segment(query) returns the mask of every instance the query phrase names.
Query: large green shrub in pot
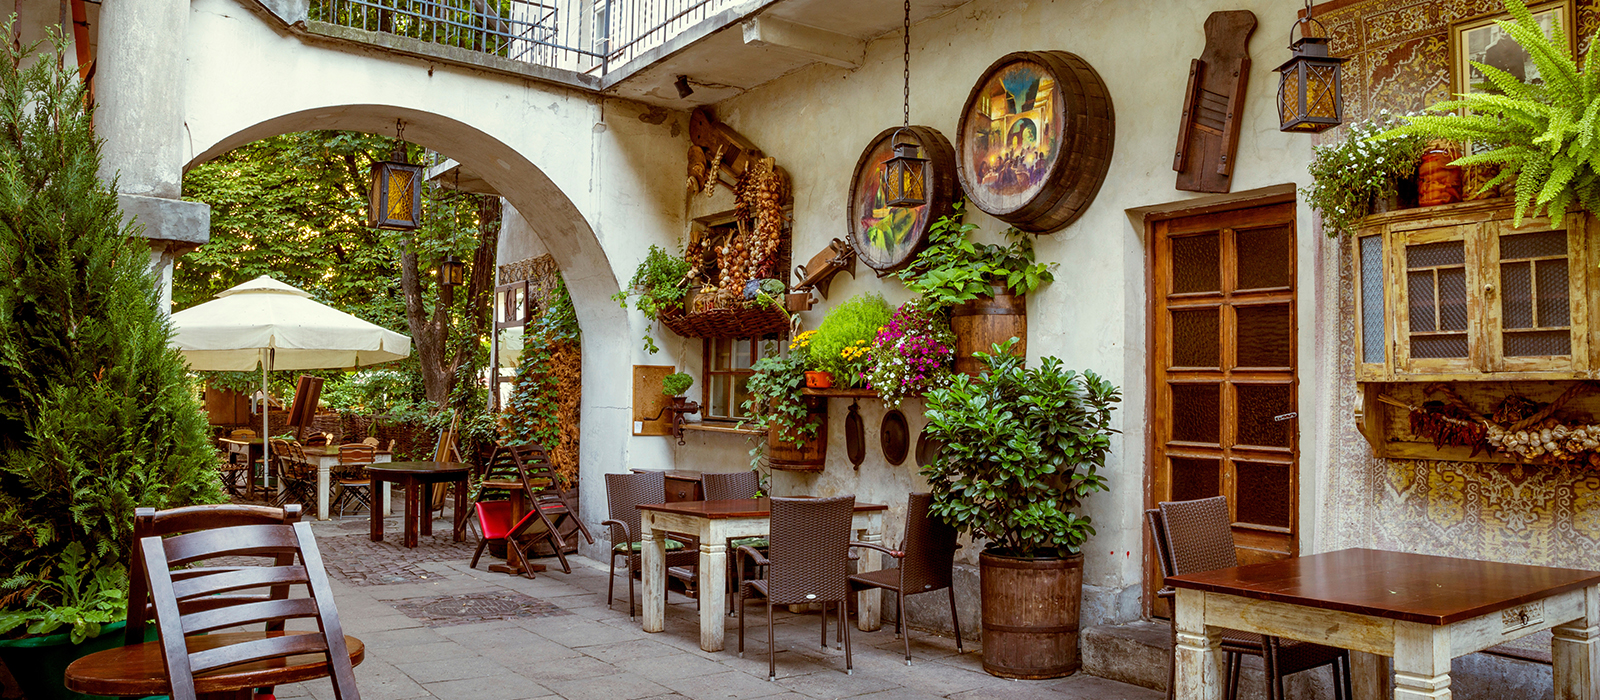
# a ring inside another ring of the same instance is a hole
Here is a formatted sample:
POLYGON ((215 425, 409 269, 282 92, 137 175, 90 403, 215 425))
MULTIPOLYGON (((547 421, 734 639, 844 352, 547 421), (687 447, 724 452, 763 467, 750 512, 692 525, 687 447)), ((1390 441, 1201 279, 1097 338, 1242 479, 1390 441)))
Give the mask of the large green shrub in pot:
POLYGON ((1104 477, 1098 473, 1110 448, 1110 416, 1120 398, 1120 390, 1094 373, 1065 370, 1059 358, 1044 357, 1032 368, 1023 367, 1023 359, 1011 355, 1010 342, 993 346, 993 353, 979 353, 988 371, 977 378, 957 374, 947 387, 933 389, 925 395, 928 436, 942 444, 938 457, 921 468, 934 494, 932 512, 976 539, 987 539, 986 552, 1012 557, 1051 558, 1075 555, 1094 531, 1089 517, 1078 514, 1084 497, 1107 488, 1104 477))

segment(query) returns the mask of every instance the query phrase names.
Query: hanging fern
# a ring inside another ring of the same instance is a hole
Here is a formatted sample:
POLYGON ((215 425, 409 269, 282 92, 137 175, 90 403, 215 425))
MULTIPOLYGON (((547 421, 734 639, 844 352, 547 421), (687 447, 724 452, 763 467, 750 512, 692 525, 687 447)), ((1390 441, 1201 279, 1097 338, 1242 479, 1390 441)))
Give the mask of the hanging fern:
POLYGON ((1474 93, 1430 106, 1427 114, 1408 118, 1409 124, 1372 137, 1372 141, 1410 135, 1486 144, 1494 149, 1461 158, 1452 163, 1461 166, 1494 165, 1501 170, 1479 190, 1484 193, 1506 182, 1515 182, 1515 225, 1520 227, 1522 219, 1545 211, 1558 227, 1569 208, 1600 212, 1600 90, 1600 74, 1595 51, 1588 52, 1581 69, 1562 38, 1566 35, 1558 20, 1548 37, 1521 0, 1504 0, 1513 20, 1496 23, 1530 55, 1544 84, 1526 84, 1505 71, 1484 64, 1472 63, 1501 93, 1474 93))

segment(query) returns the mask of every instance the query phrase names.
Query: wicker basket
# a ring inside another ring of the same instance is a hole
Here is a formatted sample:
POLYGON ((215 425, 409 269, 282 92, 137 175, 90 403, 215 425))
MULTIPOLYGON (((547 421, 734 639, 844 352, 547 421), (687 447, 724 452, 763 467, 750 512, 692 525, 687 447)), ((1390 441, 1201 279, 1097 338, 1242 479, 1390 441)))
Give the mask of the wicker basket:
POLYGON ((696 313, 666 315, 661 320, 665 326, 678 335, 693 338, 758 338, 772 334, 781 334, 789 329, 789 318, 782 312, 768 306, 738 308, 719 308, 696 313))

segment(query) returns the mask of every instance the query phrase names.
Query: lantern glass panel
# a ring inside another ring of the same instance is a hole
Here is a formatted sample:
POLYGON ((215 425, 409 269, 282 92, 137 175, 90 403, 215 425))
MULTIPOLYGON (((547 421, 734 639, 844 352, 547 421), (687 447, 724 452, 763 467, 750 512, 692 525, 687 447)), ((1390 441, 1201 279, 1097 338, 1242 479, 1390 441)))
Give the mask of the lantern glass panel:
POLYGON ((886 205, 893 207, 913 207, 920 206, 926 202, 924 168, 927 161, 916 156, 914 147, 902 147, 897 149, 897 155, 885 162, 882 171, 881 183, 886 205))
POLYGON ((1306 96, 1306 117, 1314 119, 1331 120, 1339 120, 1338 99, 1338 65, 1308 62, 1302 64, 1305 72, 1306 96))
POLYGON ((387 196, 387 205, 386 218, 393 221, 413 221, 412 200, 412 191, 415 185, 414 180, 414 174, 407 169, 389 169, 387 196))

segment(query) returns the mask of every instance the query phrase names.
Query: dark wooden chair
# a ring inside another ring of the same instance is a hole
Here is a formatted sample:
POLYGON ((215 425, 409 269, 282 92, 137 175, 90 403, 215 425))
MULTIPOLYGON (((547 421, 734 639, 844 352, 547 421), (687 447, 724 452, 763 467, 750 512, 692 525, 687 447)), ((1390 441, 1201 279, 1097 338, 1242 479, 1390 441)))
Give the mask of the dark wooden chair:
POLYGON ((344 636, 320 556, 307 522, 291 522, 299 509, 283 509, 278 522, 258 523, 266 513, 170 512, 163 518, 152 512, 137 514, 152 529, 160 519, 170 526, 239 522, 166 537, 147 536, 138 540, 144 579, 157 622, 171 696, 176 700, 195 700, 197 693, 215 690, 206 686, 208 672, 231 670, 251 663, 266 669, 302 668, 305 678, 277 677, 278 682, 330 676, 337 700, 360 700, 352 669, 352 647, 359 661, 361 642, 344 636), (267 623, 270 631, 258 634, 206 634, 253 623, 267 623), (286 620, 313 619, 318 631, 282 632, 286 620), (266 557, 269 566, 235 566, 238 557, 266 557), (293 586, 306 586, 309 598, 288 598, 293 586), (289 664, 290 658, 304 659, 309 655, 325 661, 289 664), (206 566, 206 562, 228 557, 228 565, 206 566), (244 595, 243 591, 266 589, 265 595, 244 595))
POLYGON ((847 623, 847 603, 851 588, 847 580, 854 495, 829 498, 770 498, 771 518, 769 553, 765 555, 755 548, 747 546, 739 548, 740 603, 739 608, 739 655, 744 656, 745 608, 750 597, 765 598, 768 620, 769 681, 775 681, 775 646, 773 630, 773 606, 778 605, 821 603, 822 647, 827 645, 828 603, 836 603, 847 674, 853 674, 849 629, 847 623), (746 581, 744 570, 746 559, 767 569, 767 576, 746 581))
MULTIPOLYGON (((1157 550, 1157 558, 1165 577, 1229 568, 1239 565, 1231 527, 1232 518, 1226 496, 1198 500, 1160 503, 1159 508, 1145 511, 1157 550)), ((1221 648, 1225 655, 1225 699, 1237 699, 1240 674, 1245 654, 1263 658, 1268 700, 1286 700, 1283 679, 1292 674, 1325 666, 1331 666, 1335 698, 1350 700, 1352 691, 1348 651, 1344 649, 1239 631, 1223 630, 1221 648)), ((1169 670, 1168 699, 1175 697, 1175 657, 1169 670)), ((1176 595, 1171 587, 1164 587, 1157 596, 1172 598, 1176 595)), ((1174 610, 1173 637, 1176 652, 1176 615, 1174 610)))
MULTIPOLYGON (((747 470, 733 473, 704 473, 701 477, 703 493, 707 500, 730 500, 755 498, 760 492, 759 475, 754 471, 747 470)), ((756 536, 730 539, 727 543, 727 551, 735 553, 740 546, 750 546, 763 551, 768 547, 768 537, 756 536)), ((730 584, 726 590, 735 595, 739 589, 735 580, 737 557, 729 560, 727 576, 730 584)), ((726 603, 727 614, 733 615, 733 597, 729 597, 726 603)), ((761 574, 756 572, 757 578, 761 574)))
POLYGON ((959 547, 956 529, 928 513, 933 499, 931 493, 910 493, 908 503, 904 536, 899 551, 874 544, 852 541, 851 547, 866 547, 880 551, 897 561, 897 567, 851 575, 849 581, 853 592, 880 587, 896 594, 896 635, 904 640, 906 665, 911 665, 908 630, 902 630, 904 618, 904 599, 908 595, 944 590, 948 592, 958 654, 964 652, 957 613, 952 574, 954 553, 959 547))
POLYGON ((336 469, 336 482, 339 488, 339 494, 334 505, 339 517, 343 517, 346 507, 354 504, 354 510, 359 511, 362 507, 373 508, 370 476, 365 469, 375 460, 376 446, 372 444, 361 443, 339 445, 339 463, 336 469))
MULTIPOLYGON (((605 474, 609 519, 601 523, 610 528, 612 546, 608 587, 608 607, 614 598, 615 577, 618 559, 623 559, 628 583, 629 617, 635 617, 635 592, 634 579, 642 570, 641 514, 637 506, 644 504, 659 504, 665 502, 665 474, 659 470, 636 473, 618 474, 605 474)), ((693 588, 699 552, 686 546, 684 542, 668 537, 666 541, 666 567, 669 577, 676 578, 693 588)))
POLYGON ((503 538, 507 541, 508 559, 514 554, 522 561, 524 573, 531 578, 533 572, 529 560, 537 546, 543 544, 548 546, 560 562, 564 573, 572 573, 565 554, 576 551, 576 541, 563 534, 563 529, 571 524, 589 544, 594 544, 594 539, 578 515, 567 503, 567 494, 544 449, 534 445, 502 447, 507 452, 516 470, 525 492, 528 510, 521 520, 510 527, 503 538))

